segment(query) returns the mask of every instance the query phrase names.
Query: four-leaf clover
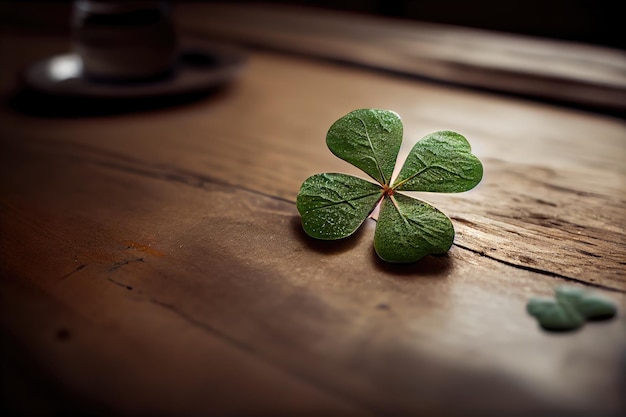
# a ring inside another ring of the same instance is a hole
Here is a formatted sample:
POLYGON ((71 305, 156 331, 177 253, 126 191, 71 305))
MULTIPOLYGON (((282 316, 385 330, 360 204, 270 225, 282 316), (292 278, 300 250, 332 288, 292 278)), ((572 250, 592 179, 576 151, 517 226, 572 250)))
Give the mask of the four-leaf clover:
POLYGON ((352 235, 380 203, 380 207, 374 239, 374 247, 380 258, 389 262, 414 262, 429 254, 446 253, 451 246, 454 238, 454 228, 449 218, 439 210, 425 202, 405 195, 400 191, 416 191, 449 193, 466 191, 475 187, 482 179, 483 169, 481 162, 471 153, 470 145, 464 137, 450 130, 431 133, 416 143, 394 181, 391 180, 402 141, 403 129, 401 119, 395 112, 377 109, 360 109, 349 113, 335 122, 328 131, 326 141, 331 153, 359 168, 371 177, 376 183, 342 173, 324 173, 313 175, 304 181, 297 196, 297 205, 305 232, 312 237, 327 240, 341 239, 352 235))

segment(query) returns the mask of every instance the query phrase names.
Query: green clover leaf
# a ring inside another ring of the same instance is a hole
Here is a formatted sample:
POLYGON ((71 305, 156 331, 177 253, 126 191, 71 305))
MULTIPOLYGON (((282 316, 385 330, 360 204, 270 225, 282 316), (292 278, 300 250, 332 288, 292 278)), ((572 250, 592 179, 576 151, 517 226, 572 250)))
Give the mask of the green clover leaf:
POLYGON ((380 209, 374 240, 374 247, 380 258, 389 262, 414 262, 429 254, 446 253, 451 246, 454 238, 454 227, 447 216, 426 202, 404 195, 399 191, 417 191, 449 193, 466 191, 475 187, 482 179, 483 169, 481 162, 471 153, 470 145, 464 137, 455 132, 443 131, 433 133, 420 140, 410 152, 396 179, 392 183, 392 176, 402 141, 403 129, 401 119, 395 112, 377 109, 360 109, 351 112, 335 122, 329 129, 326 142, 332 153, 359 168, 378 183, 372 182, 346 174, 326 173, 313 175, 304 181, 297 196, 297 208, 302 218, 303 228, 308 235, 318 239, 333 240, 347 237, 354 233, 380 203, 380 209))
POLYGON ((528 301, 526 308, 528 313, 536 318, 543 329, 561 331, 578 329, 588 320, 603 320, 613 318, 617 313, 617 308, 611 300, 597 293, 578 287, 567 285, 560 285, 555 288, 555 298, 533 297, 528 301))
POLYGON ((596 293, 590 292, 578 287, 561 285, 555 288, 555 294, 556 300, 562 303, 568 303, 574 306, 584 318, 591 320, 600 320, 613 317, 617 311, 615 304, 610 300, 596 293))
POLYGON ((528 313, 536 317, 541 327, 547 330, 554 330, 559 331, 574 330, 579 328, 584 325, 585 319, 577 309, 569 303, 563 303, 552 298, 534 297, 529 300, 527 307, 528 313))

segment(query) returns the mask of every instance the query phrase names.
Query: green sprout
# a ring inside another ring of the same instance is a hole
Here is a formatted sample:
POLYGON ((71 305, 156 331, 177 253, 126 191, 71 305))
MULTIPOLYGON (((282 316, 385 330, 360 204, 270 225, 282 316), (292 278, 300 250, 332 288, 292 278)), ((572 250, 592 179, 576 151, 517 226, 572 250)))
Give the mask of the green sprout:
POLYGON ((396 178, 392 182, 392 176, 402 141, 403 127, 400 117, 393 111, 374 109, 360 109, 351 112, 335 122, 328 131, 326 141, 328 147, 333 154, 359 168, 378 183, 374 183, 351 175, 336 173, 323 173, 314 175, 304 180, 297 197, 297 208, 302 218, 303 228, 308 235, 317 239, 332 240, 345 238, 353 234, 380 204, 374 240, 374 247, 379 257, 388 262, 403 263, 414 262, 429 254, 440 254, 448 251, 454 240, 454 228, 450 219, 443 213, 428 203, 401 193, 414 191, 448 193, 462 192, 472 189, 481 181, 483 174, 482 164, 472 153, 468 141, 460 134, 448 130, 431 133, 417 142, 410 152, 396 178))

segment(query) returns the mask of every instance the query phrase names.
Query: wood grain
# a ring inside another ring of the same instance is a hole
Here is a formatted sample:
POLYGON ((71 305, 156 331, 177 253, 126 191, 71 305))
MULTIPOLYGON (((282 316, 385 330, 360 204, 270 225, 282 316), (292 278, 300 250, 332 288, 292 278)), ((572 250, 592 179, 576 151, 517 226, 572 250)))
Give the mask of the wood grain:
MULTIPOLYGON (((37 189, 36 194, 10 192, 12 205, 3 204, 3 275, 11 279, 3 285, 3 318, 21 317, 3 324, 55 378, 61 379, 75 395, 91 398, 116 412, 221 413, 249 414, 307 412, 333 415, 347 413, 428 413, 503 412, 513 407, 526 415, 536 409, 597 412, 618 410, 621 368, 615 366, 623 352, 623 320, 590 325, 578 334, 555 338, 538 330, 523 308, 528 296, 551 293, 555 279, 499 263, 455 246, 448 255, 406 267, 391 267, 378 261, 371 247, 372 225, 353 240, 333 246, 311 241, 302 234, 294 204, 208 182, 200 187, 140 174, 129 175, 127 170, 35 151, 24 155, 15 150, 11 154, 38 167, 29 179, 12 181, 20 190, 37 189), (582 357, 574 365, 563 361, 572 355, 582 357), (572 377, 561 381, 564 366, 572 377), (67 328, 68 340, 58 338, 62 330, 67 328)), ((624 295, 610 294, 611 298, 623 303, 624 295)), ((13 172, 15 167, 3 160, 3 167, 13 172)))
MULTIPOLYGON (((8 358, 3 393, 10 408, 25 416, 33 407, 47 415, 70 411, 110 415, 130 414, 191 415, 500 415, 514 411, 522 415, 548 414, 613 415, 623 413, 626 281, 624 277, 624 166, 626 127, 623 120, 386 75, 309 59, 255 51, 239 81, 211 97, 179 106, 135 113, 81 118, 37 117, 5 105, 0 110, 0 321, 3 354, 8 358), (351 239, 334 243, 313 241, 303 234, 294 202, 300 183, 309 175, 326 170, 360 174, 325 149, 326 128, 340 116, 360 106, 397 110, 406 124, 401 159, 419 138, 437 129, 455 129, 466 136, 485 165, 485 179, 474 191, 456 195, 421 195, 451 216, 458 233, 450 253, 411 265, 392 266, 379 261, 372 248, 373 220, 351 239), (587 287, 608 296, 620 305, 617 319, 589 324, 571 335, 542 332, 524 309, 529 296, 550 294, 562 282, 587 287)), ((1 70, 2 95, 8 100, 18 70, 32 59, 67 48, 65 39, 4 34, 0 56, 13 58, 1 70)))

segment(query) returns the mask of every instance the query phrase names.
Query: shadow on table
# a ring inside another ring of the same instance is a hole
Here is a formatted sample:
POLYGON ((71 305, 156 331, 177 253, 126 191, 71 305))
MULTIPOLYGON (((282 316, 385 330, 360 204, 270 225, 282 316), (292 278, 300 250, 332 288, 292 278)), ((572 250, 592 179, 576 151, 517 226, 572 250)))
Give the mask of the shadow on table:
MULTIPOLYGON (((418 261, 413 263, 390 263, 382 260, 376 253, 373 246, 373 241, 371 241, 371 259, 364 259, 364 262, 370 262, 376 270, 400 276, 422 277, 426 276, 435 277, 443 277, 452 265, 452 260, 447 254, 439 255, 429 255, 418 261)), ((373 235, 368 237, 366 231, 368 227, 364 225, 358 229, 354 234, 346 238, 335 240, 321 240, 308 236, 303 230, 300 216, 293 216, 291 224, 294 235, 309 249, 316 252, 327 255, 333 255, 340 254, 355 248, 364 241, 362 239, 372 239, 373 235)))
POLYGON ((21 90, 10 97, 7 104, 11 108, 20 113, 32 116, 47 118, 73 118, 106 116, 149 111, 185 105, 205 100, 217 101, 226 95, 231 86, 220 86, 208 90, 196 91, 189 93, 155 97, 130 98, 101 98, 97 99, 57 96, 43 93, 28 89, 21 90))
POLYGON ((306 234, 302 226, 300 216, 294 216, 292 219, 291 224, 294 235, 309 249, 316 252, 327 255, 331 255, 343 253, 356 247, 362 239, 364 235, 364 227, 360 227, 354 234, 346 238, 334 240, 326 240, 316 239, 306 234))
POLYGON ((371 255, 372 262, 376 269, 399 276, 422 277, 426 276, 435 277, 444 277, 447 271, 451 269, 452 264, 452 260, 447 254, 437 255, 429 255, 413 263, 392 263, 382 260, 372 247, 371 255))

